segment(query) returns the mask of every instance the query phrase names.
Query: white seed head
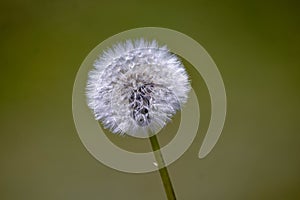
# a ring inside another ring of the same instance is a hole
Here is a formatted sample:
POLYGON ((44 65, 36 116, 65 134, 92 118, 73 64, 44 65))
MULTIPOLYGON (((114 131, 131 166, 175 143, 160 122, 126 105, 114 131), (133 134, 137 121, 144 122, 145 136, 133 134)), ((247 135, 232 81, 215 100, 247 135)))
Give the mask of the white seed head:
POLYGON ((109 128, 113 133, 126 134, 136 136, 139 134, 151 134, 162 128, 181 107, 187 101, 188 93, 191 87, 189 82, 188 77, 183 65, 176 55, 172 54, 166 46, 160 47, 155 40, 148 42, 142 39, 132 41, 129 40, 123 43, 119 43, 106 51, 95 61, 94 68, 89 74, 86 91, 88 101, 88 105, 93 112, 95 119, 101 122, 105 128, 109 128))

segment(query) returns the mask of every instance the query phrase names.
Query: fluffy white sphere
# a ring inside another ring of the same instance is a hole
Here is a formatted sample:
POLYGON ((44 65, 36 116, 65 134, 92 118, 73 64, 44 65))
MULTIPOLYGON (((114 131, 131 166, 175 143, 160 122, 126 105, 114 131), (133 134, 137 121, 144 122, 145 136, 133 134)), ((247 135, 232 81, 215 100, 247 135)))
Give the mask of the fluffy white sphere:
POLYGON ((189 82, 188 77, 183 65, 176 55, 172 54, 166 46, 160 47, 156 41, 148 42, 142 39, 117 44, 102 54, 94 63, 94 68, 89 74, 86 90, 88 105, 93 112, 95 119, 101 121, 104 127, 110 129, 112 133, 126 134, 139 137, 146 137, 154 133, 166 125, 166 124, 176 112, 181 109, 182 105, 187 101, 188 93, 191 87, 189 82))

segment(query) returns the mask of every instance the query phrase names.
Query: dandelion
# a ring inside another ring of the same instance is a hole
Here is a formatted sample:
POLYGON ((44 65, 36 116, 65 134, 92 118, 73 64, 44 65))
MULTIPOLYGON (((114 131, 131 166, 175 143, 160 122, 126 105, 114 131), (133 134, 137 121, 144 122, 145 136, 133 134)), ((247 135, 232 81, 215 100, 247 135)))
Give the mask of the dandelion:
POLYGON ((125 134, 138 137, 150 137, 151 145, 158 163, 153 163, 158 167, 168 199, 176 199, 167 169, 164 164, 159 145, 155 133, 166 125, 171 119, 174 114, 181 109, 183 105, 187 100, 189 92, 191 88, 185 68, 179 58, 174 54, 170 52, 166 46, 159 46, 155 40, 149 42, 142 39, 132 41, 129 40, 123 43, 117 44, 103 53, 94 63, 94 69, 89 73, 86 91, 89 107, 93 112, 95 119, 102 123, 104 127, 108 129, 113 133, 124 135, 125 134))
POLYGON ((161 129, 182 106, 187 100, 187 95, 190 89, 190 85, 187 74, 181 62, 178 57, 169 51, 166 46, 160 47, 155 40, 150 42, 141 39, 134 41, 127 41, 116 45, 104 52, 94 64, 94 68, 89 74, 87 88, 88 105, 93 112, 96 120, 102 122, 104 128, 108 128, 112 133, 127 134, 133 136, 137 136, 146 137, 161 129))

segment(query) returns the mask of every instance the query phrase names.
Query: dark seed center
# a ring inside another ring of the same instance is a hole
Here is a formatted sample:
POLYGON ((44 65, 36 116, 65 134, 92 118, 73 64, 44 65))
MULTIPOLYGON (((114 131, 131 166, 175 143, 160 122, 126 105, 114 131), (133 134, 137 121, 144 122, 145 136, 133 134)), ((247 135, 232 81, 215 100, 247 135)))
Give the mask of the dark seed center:
POLYGON ((151 120, 149 113, 150 103, 151 97, 151 93, 153 88, 153 84, 144 84, 136 89, 132 90, 129 100, 130 107, 132 110, 132 116, 139 126, 145 126, 150 124, 151 120))

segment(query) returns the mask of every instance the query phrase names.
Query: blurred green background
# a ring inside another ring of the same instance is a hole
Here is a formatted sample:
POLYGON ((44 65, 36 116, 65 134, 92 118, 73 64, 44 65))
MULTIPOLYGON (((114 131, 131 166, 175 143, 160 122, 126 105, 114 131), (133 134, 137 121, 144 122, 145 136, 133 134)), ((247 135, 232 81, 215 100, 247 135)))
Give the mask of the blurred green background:
POLYGON ((205 86, 201 95, 201 123, 200 133, 188 151, 178 160, 168 167, 178 199, 190 200, 205 199, 211 200, 226 199, 233 200, 246 199, 300 199, 300 148, 299 121, 300 85, 299 74, 300 18, 299 1, 210 1, 206 0, 194 1, 151 1, 147 2, 135 1, 74 1, 0 0, 0 52, 1 67, 0 88, 1 92, 0 105, 0 200, 27 200, 41 199, 45 200, 92 199, 166 199, 158 172, 143 174, 129 174, 116 171, 104 166, 90 155, 82 144, 75 129, 72 116, 72 90, 77 70, 85 57, 95 46, 110 36, 125 30, 138 27, 153 26, 169 28, 185 33, 199 42, 210 54, 218 66, 224 80, 228 97, 228 114, 223 133, 215 148, 205 159, 199 161, 197 154, 209 121, 209 99, 205 86))

